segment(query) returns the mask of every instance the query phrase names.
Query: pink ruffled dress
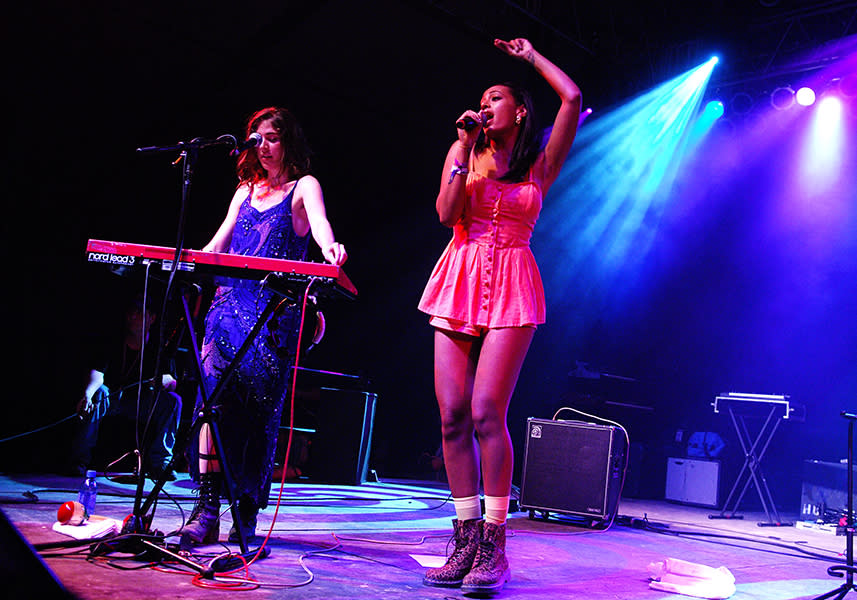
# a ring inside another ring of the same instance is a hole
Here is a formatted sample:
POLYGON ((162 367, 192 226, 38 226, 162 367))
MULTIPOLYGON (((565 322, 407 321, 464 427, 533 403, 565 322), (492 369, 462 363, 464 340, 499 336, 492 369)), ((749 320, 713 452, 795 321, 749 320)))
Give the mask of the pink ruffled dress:
POLYGON ((475 327, 490 328, 534 326, 545 322, 545 297, 541 277, 529 243, 542 206, 542 190, 530 174, 527 181, 516 183, 500 182, 470 171, 466 184, 466 203, 463 214, 453 229, 453 237, 438 260, 418 305, 420 310, 433 316, 475 327))

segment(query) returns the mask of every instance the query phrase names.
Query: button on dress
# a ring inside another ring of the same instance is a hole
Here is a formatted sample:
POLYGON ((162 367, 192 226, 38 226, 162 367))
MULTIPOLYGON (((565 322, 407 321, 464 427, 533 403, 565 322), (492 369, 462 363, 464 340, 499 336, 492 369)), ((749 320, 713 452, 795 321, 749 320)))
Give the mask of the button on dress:
POLYGON ((430 315, 479 327, 495 328, 539 325, 545 322, 545 301, 544 290, 537 264, 530 248, 530 240, 542 206, 541 187, 533 180, 531 172, 527 181, 511 183, 494 180, 470 171, 466 184, 466 202, 462 216, 453 228, 453 236, 434 267, 418 306, 420 310, 430 315))

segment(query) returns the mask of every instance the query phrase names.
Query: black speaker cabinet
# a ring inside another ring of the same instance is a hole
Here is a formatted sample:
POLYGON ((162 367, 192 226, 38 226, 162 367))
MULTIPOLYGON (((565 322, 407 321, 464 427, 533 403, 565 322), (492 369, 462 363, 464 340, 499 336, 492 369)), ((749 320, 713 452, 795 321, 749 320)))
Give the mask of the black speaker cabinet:
POLYGON ((521 510, 530 510, 531 518, 534 511, 554 512, 585 517, 594 521, 611 519, 617 510, 627 453, 627 440, 622 430, 617 427, 570 421, 559 421, 529 418, 527 422, 527 432, 520 497, 521 510))
POLYGON ((322 483, 349 485, 359 485, 367 481, 369 458, 377 395, 373 393, 353 390, 345 390, 322 387, 320 391, 316 410, 318 417, 315 433, 310 443, 308 473, 310 480, 322 483))

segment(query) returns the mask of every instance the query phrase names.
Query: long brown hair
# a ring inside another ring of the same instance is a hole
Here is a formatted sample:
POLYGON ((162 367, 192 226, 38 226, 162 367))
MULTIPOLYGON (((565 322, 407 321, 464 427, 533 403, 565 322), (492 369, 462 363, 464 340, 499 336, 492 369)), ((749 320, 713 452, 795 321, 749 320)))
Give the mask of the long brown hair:
MULTIPOLYGON (((270 120, 272 126, 279 136, 283 147, 283 160, 282 164, 283 172, 289 174, 290 179, 297 179, 309 173, 311 169, 310 158, 312 154, 301 127, 297 120, 290 111, 281 107, 272 106, 257 110, 247 121, 245 138, 258 129, 262 122, 270 120)), ((255 150, 251 149, 241 153, 236 168, 240 182, 256 183, 266 179, 267 173, 259 161, 255 150)))
MULTIPOLYGON (((524 181, 530 169, 535 162, 541 149, 542 137, 539 133, 538 126, 535 116, 534 105, 530 94, 525 88, 514 82, 505 82, 500 84, 510 90, 517 105, 523 105, 526 109, 526 115, 522 120, 519 133, 510 156, 508 172, 499 179, 512 182, 519 182, 524 181)), ((481 153, 487 146, 488 142, 483 131, 477 139, 476 148, 477 153, 481 153)))

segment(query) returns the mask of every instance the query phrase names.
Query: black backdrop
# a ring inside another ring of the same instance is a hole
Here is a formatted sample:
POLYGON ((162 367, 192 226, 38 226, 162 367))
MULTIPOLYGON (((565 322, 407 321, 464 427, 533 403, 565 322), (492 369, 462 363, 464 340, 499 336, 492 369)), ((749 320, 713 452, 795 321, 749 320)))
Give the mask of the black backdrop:
MULTIPOLYGON (((702 61, 689 54, 683 62, 667 49, 681 38, 741 37, 727 3, 713 3, 724 11, 712 19, 711 7, 687 9, 668 26, 639 32, 663 16, 649 6, 628 12, 612 7, 626 42, 609 48, 604 40, 617 23, 595 19, 585 49, 546 23, 530 19, 501 2, 464 2, 485 17, 466 23, 428 2, 250 2, 218 7, 200 3, 85 3, 75 6, 39 2, 14 8, 6 24, 7 172, 12 182, 3 227, 7 268, 4 302, 7 327, 6 417, 0 430, 7 437, 70 415, 77 393, 78 343, 101 318, 114 311, 120 290, 115 277, 85 262, 83 250, 88 237, 174 246, 181 207, 181 169, 170 164, 175 155, 138 155, 135 148, 227 134, 240 135, 245 117, 262 105, 283 104, 297 114, 315 151, 315 172, 323 185, 330 221, 351 255, 345 269, 360 291, 357 301, 326 306, 329 332, 306 366, 368 375, 379 395, 372 463, 381 476, 411 475, 422 470, 420 456, 439 446, 431 373, 431 332, 416 305, 425 280, 450 233, 437 223, 433 205, 443 155, 454 135, 452 123, 461 110, 475 105, 483 88, 499 80, 517 78, 532 86, 538 103, 550 111, 554 96, 531 72, 491 47, 492 37, 526 36, 579 82, 587 105, 605 107, 646 88, 665 63, 675 72, 702 61)), ((235 181, 234 162, 222 148, 201 152, 186 213, 185 247, 201 247, 220 223, 235 181)), ((518 452, 526 416, 550 417, 562 401, 571 357, 561 348, 545 348, 536 343, 537 355, 529 359, 510 414, 518 452)), ((31 468, 54 464, 63 450, 62 436, 51 430, 8 444, 2 453, 5 468, 31 468)), ((697 373, 710 374, 718 366, 710 363, 672 366, 688 374, 678 390, 674 379, 651 382, 667 416, 684 406, 697 373)), ((659 418, 653 426, 663 438, 674 420, 659 418)), ((680 348, 673 357, 650 357, 654 366, 682 358, 680 348)), ((588 324, 589 339, 598 340, 603 323, 588 324)), ((649 347, 628 335, 624 347, 649 347)), ((611 356, 604 362, 625 365, 621 356, 611 356)), ((692 392, 709 400, 709 388, 692 392)), ((666 2, 658 10, 680 9, 666 2)))

